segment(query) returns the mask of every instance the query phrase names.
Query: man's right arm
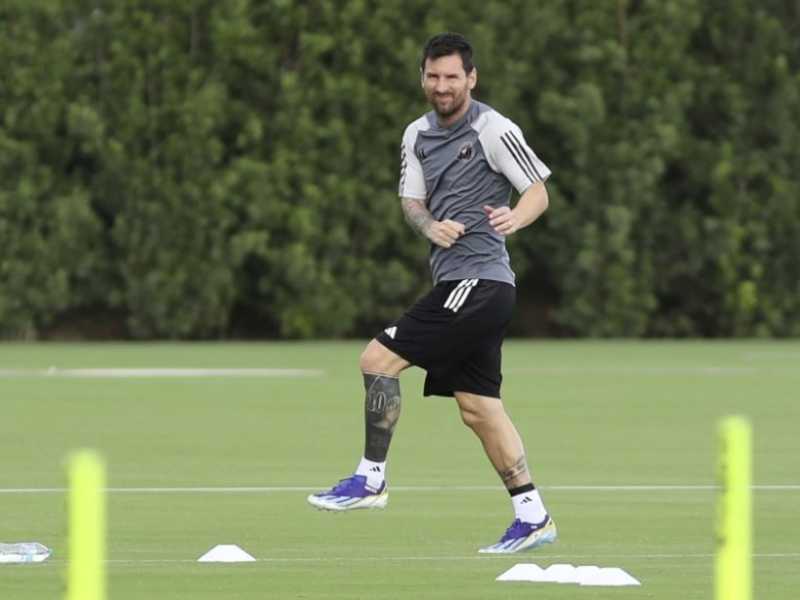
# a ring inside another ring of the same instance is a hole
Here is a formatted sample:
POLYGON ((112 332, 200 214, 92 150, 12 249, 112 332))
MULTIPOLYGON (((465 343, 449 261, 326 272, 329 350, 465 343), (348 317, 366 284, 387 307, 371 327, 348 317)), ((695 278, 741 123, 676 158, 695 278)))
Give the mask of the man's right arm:
POLYGON ((414 150, 417 128, 414 122, 405 131, 401 145, 401 165, 399 191, 402 207, 406 220, 415 230, 423 235, 433 243, 444 248, 450 248, 464 232, 464 225, 451 220, 436 221, 426 206, 426 184, 421 163, 414 150))
POLYGON ((426 207, 423 200, 403 197, 401 201, 404 214, 407 222, 417 231, 423 235, 433 243, 444 248, 450 248, 464 232, 464 225, 453 220, 436 221, 426 207))
POLYGON ((418 199, 403 197, 401 203, 405 218, 409 225, 418 232, 427 237, 427 232, 431 224, 434 220, 431 214, 425 206, 423 201, 418 199))

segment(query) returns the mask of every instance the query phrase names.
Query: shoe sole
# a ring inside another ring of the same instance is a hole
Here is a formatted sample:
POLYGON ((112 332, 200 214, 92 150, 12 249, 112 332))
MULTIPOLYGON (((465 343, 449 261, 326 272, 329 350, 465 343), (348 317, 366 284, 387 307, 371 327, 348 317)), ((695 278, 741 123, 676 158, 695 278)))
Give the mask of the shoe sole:
POLYGON ((332 512, 341 512, 360 509, 384 509, 388 502, 388 493, 383 493, 379 495, 366 497, 347 505, 343 505, 312 495, 308 496, 307 500, 309 504, 320 510, 332 512))

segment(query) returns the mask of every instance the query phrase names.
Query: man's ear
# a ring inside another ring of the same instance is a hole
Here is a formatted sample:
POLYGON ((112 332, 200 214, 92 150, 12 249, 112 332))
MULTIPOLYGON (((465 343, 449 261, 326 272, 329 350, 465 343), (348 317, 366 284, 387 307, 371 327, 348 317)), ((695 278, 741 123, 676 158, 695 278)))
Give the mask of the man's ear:
POLYGON ((474 66, 471 72, 468 76, 469 84, 469 89, 471 90, 475 88, 477 84, 478 75, 476 66, 475 68, 474 66))

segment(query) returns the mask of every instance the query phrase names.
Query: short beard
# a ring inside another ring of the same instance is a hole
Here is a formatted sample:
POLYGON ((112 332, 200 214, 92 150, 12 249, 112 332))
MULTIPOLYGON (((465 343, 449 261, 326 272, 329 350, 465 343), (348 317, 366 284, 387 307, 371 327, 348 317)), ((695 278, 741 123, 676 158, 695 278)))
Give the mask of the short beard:
POLYGON ((459 111, 463 106, 466 101, 466 97, 464 97, 460 103, 456 104, 456 100, 455 97, 451 109, 444 112, 439 110, 436 103, 435 98, 431 103, 432 107, 438 116, 442 118, 447 118, 459 111))

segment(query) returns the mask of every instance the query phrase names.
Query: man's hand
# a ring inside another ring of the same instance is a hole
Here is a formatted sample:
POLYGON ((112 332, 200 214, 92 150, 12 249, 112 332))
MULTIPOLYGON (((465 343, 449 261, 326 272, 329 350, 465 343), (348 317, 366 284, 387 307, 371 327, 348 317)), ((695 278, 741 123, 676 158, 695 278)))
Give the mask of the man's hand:
POLYGON ((413 228, 424 235, 433 243, 444 248, 450 248, 465 231, 465 226, 461 223, 452 220, 436 221, 428 210, 423 200, 403 197, 402 202, 403 211, 407 221, 413 228))
POLYGON ((484 205, 483 209, 489 219, 490 224, 498 234, 507 236, 515 232, 520 229, 520 225, 513 211, 508 206, 504 206, 497 208, 488 205, 484 205))
POLYGON ((427 226, 424 232, 426 236, 433 243, 444 248, 450 248, 465 231, 465 226, 461 223, 448 219, 443 221, 431 221, 427 226))
POLYGON ((506 206, 495 208, 489 205, 484 205, 483 209, 496 233, 507 236, 529 225, 538 219, 548 207, 549 203, 548 194, 544 182, 538 182, 529 186, 520 197, 513 210, 506 206))

